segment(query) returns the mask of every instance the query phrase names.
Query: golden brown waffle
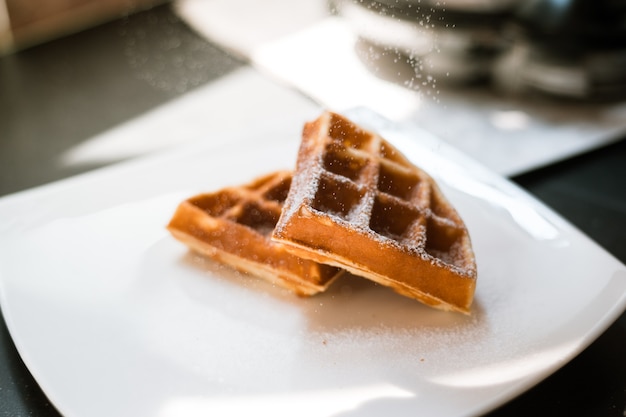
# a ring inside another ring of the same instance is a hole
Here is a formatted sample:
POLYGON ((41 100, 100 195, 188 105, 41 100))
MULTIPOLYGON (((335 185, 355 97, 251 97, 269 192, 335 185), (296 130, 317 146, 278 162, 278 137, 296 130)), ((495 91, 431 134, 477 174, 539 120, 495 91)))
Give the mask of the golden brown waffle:
POLYGON ((273 240, 290 246, 294 253, 302 257, 342 268, 390 287, 398 292, 439 308, 469 313, 476 281, 476 266, 468 232, 461 218, 443 195, 431 177, 408 161, 403 155, 378 135, 361 128, 342 116, 327 111, 316 120, 305 125, 292 185, 273 235, 273 240))
POLYGON ((310 295, 325 290, 340 271, 335 268, 298 257, 285 249, 284 245, 271 241, 270 236, 280 213, 292 179, 290 172, 280 171, 259 178, 249 184, 239 187, 228 187, 213 193, 202 194, 184 201, 180 204, 167 227, 173 236, 195 251, 244 272, 264 278, 275 284, 285 287, 300 295, 310 295))

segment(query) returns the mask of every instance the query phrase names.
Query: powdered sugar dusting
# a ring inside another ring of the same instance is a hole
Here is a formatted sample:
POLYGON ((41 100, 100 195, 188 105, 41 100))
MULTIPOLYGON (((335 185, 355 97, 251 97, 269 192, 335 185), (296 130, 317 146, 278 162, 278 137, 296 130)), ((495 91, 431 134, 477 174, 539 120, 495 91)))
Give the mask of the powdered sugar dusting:
MULTIPOLYGON (((364 284, 349 278, 339 282, 323 295, 307 301, 305 310, 308 326, 302 352, 314 366, 313 372, 332 372, 335 376, 350 372, 352 379, 355 369, 361 369, 359 383, 366 384, 374 379, 392 375, 414 376, 410 380, 391 382, 406 384, 424 383, 448 374, 453 370, 458 373, 471 372, 482 367, 505 362, 528 347, 520 332, 504 320, 497 325, 479 305, 470 317, 437 311, 421 305, 414 300, 402 297, 383 287, 364 284), (505 334, 501 341, 496 339, 505 334)), ((489 313, 506 315, 501 310, 489 313)))
POLYGON ((400 282, 409 287, 405 293, 428 304, 467 312, 473 296, 475 285, 464 278, 475 279, 476 273, 475 264, 466 230, 455 211, 440 193, 432 180, 374 132, 365 131, 347 119, 327 111, 316 120, 305 126, 291 189, 274 234, 279 240, 295 242, 302 249, 332 264, 339 264, 353 272, 394 287, 400 282), (418 289, 409 283, 416 269, 422 274, 443 272, 455 282, 455 293, 452 297, 439 285, 421 281, 418 289), (322 231, 319 238, 311 237, 312 231, 299 231, 299 224, 315 224, 322 231), (373 253, 380 247, 380 256, 389 256, 388 262, 380 262, 373 253), (333 234, 342 234, 342 242, 333 242, 333 234), (412 190, 417 183, 421 183, 420 194, 412 190), (356 248, 363 248, 362 254, 357 253, 356 248))
POLYGON ((295 173, 292 181, 292 185, 284 204, 281 217, 275 229, 277 233, 282 232, 285 225, 289 220, 297 211, 302 205, 313 200, 315 193, 319 186, 320 170, 316 164, 309 163, 299 171, 295 173))

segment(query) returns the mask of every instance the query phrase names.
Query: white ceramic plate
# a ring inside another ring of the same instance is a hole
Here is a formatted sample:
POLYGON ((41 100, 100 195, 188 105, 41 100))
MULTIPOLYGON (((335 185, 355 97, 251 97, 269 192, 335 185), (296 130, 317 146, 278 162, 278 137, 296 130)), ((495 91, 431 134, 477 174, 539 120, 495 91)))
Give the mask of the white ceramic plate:
POLYGON ((596 338, 624 310, 626 303, 626 268, 544 206, 506 180, 486 170, 425 133, 393 126, 363 110, 350 114, 355 120, 375 128, 436 177, 469 226, 480 270, 473 316, 436 311, 369 282, 353 278, 336 282, 327 293, 303 300, 258 280, 224 269, 189 253, 163 229, 179 201, 195 193, 246 181, 269 170, 292 167, 299 140, 300 125, 288 132, 255 132, 249 141, 213 147, 208 143, 173 153, 130 162, 0 200, 0 259, 1 303, 6 322, 25 363, 55 406, 66 416, 176 416, 233 415, 271 412, 275 416, 425 415, 432 416, 463 416, 484 413, 516 396, 562 366, 596 338))

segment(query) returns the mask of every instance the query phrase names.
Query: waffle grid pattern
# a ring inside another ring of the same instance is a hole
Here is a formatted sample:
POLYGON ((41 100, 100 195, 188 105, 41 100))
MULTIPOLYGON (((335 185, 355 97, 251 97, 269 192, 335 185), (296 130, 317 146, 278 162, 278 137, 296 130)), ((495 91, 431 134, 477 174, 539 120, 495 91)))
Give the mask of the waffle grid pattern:
POLYGON ((300 295, 311 295, 325 290, 339 274, 338 269, 295 256, 285 249, 284 245, 271 241, 271 234, 279 217, 292 180, 291 172, 279 171, 259 178, 244 186, 225 188, 215 192, 197 195, 181 203, 170 221, 168 228, 175 237, 197 252, 240 270, 262 278, 291 290, 300 295))
POLYGON ((342 118, 333 116, 329 122, 328 134, 319 138, 323 146, 321 167, 317 189, 310 205, 323 215, 329 215, 347 222, 359 230, 372 232, 382 239, 412 253, 425 253, 453 267, 466 267, 458 264, 462 259, 461 254, 456 254, 456 249, 460 247, 459 242, 464 237, 465 229, 462 222, 454 210, 444 202, 441 193, 428 175, 411 164, 403 156, 393 149, 379 136, 357 128, 342 118))
POLYGON ((305 125, 292 185, 271 239, 285 244, 294 253, 302 257, 342 268, 392 288, 400 293, 442 309, 469 312, 475 288, 476 266, 467 229, 456 211, 445 198, 432 178, 413 164, 380 136, 366 130, 337 114, 326 112, 316 120, 305 125))
POLYGON ((240 187, 230 187, 215 193, 201 195, 189 200, 191 204, 198 208, 214 219, 222 219, 226 225, 233 225, 237 224, 248 228, 253 232, 269 238, 279 217, 291 183, 291 174, 287 172, 280 172, 262 177, 247 185, 240 187))

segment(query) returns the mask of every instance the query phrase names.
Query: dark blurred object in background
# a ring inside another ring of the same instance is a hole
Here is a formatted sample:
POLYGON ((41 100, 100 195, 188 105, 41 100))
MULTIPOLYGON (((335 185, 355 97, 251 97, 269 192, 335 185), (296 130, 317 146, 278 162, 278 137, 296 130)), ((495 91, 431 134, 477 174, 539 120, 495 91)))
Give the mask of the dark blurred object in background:
POLYGON ((626 0, 451 0, 447 1, 425 0, 335 0, 333 4, 339 15, 345 18, 362 41, 399 52, 411 60, 420 76, 437 78, 440 84, 464 84, 480 82, 489 82, 502 91, 514 93, 539 92, 553 96, 586 100, 626 98, 626 0))
POLYGON ((626 97, 626 2, 622 0, 531 0, 520 4, 506 34, 511 37, 511 46, 501 60, 495 70, 495 76, 499 85, 512 91, 531 89, 565 97, 587 99, 621 99, 626 97))
POLYGON ((362 42, 367 42, 378 48, 386 48, 402 54, 414 62, 419 76, 436 78, 449 83, 472 83, 489 78, 494 60, 506 46, 502 34, 505 25, 510 19, 512 11, 518 0, 480 0, 476 1, 454 0, 444 2, 425 0, 335 0, 335 6, 339 15, 345 18, 362 42))

